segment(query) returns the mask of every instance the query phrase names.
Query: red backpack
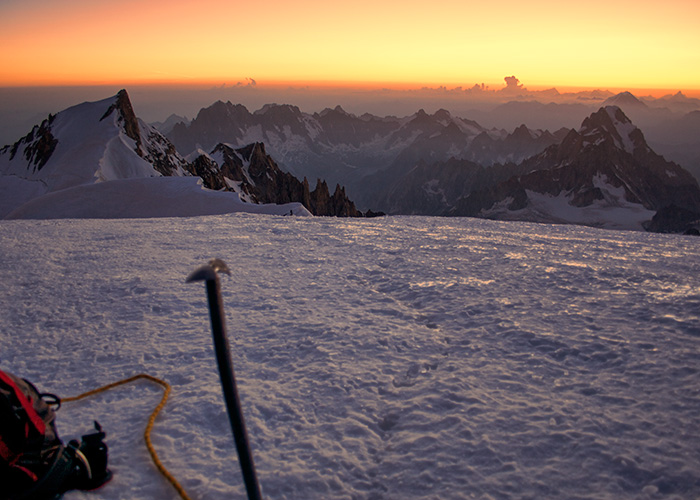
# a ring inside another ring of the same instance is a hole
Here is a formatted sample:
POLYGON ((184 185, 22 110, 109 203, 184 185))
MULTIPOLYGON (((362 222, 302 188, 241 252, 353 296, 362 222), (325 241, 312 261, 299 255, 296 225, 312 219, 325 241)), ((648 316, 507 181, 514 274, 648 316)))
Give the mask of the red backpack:
POLYGON ((96 432, 83 436, 81 442, 73 440, 65 447, 56 431, 55 422, 56 412, 60 407, 60 399, 53 394, 41 393, 29 381, 0 370, 0 486, 0 500, 11 500, 34 499, 39 500, 60 498, 63 493, 71 489, 89 490, 100 486, 111 478, 111 473, 107 468, 107 448, 103 441, 105 435, 96 421, 96 432))

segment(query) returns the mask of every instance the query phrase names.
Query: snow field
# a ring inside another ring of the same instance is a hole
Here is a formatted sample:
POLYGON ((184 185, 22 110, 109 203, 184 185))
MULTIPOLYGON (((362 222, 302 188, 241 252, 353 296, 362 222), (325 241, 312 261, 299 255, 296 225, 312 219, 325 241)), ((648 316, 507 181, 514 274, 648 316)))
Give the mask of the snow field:
MULTIPOLYGON (((397 217, 363 220, 236 214, 185 219, 0 221, 0 307, 0 367, 28 378, 43 390, 69 396, 142 372, 163 378, 173 386, 172 398, 154 426, 153 441, 164 463, 194 499, 245 498, 216 370, 203 285, 184 283, 186 275, 213 256, 224 259, 234 275, 221 277, 232 355, 252 447, 264 496, 271 499, 654 498, 695 498, 700 496, 700 364, 700 255, 695 238, 561 226, 420 217, 397 217)), ((150 412, 160 399, 160 389, 142 381, 83 402, 66 403, 58 415, 59 434, 66 440, 88 431, 96 418, 106 430, 114 479, 97 493, 70 492, 66 499, 176 498, 176 493, 152 466, 141 436, 150 412)))

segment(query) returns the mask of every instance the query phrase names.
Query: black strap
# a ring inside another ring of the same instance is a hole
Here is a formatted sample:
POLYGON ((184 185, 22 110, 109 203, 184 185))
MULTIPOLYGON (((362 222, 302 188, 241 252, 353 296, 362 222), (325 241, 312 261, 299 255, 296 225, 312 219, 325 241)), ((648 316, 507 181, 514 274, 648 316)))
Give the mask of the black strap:
POLYGON ((75 465, 73 458, 67 451, 63 445, 57 446, 53 456, 51 465, 41 478, 30 488, 26 490, 11 500, 51 500, 59 498, 63 493, 69 489, 67 486, 68 480, 72 476, 75 465))

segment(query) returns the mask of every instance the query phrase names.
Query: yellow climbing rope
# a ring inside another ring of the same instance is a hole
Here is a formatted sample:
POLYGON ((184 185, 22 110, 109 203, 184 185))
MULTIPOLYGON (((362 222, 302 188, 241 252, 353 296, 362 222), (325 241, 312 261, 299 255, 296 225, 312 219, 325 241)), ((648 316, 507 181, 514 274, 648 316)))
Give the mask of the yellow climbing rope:
POLYGON ((164 393, 159 404, 154 410, 150 416, 144 434, 145 443, 153 462, 162 475, 171 483, 183 500, 190 500, 189 496, 175 478, 169 472, 161 462, 153 445, 150 436, 156 417, 165 405, 170 394, 171 388, 167 382, 147 374, 139 374, 123 380, 115 382, 93 390, 84 393, 74 397, 70 397, 62 398, 62 402, 70 402, 80 400, 106 391, 119 386, 141 379, 145 379, 160 385, 164 388, 164 393))

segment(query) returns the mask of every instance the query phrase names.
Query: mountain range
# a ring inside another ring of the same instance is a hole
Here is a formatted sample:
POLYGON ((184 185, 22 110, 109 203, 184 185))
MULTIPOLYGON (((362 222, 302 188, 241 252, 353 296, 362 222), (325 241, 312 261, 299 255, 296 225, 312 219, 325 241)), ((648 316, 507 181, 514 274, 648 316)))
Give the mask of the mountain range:
POLYGON ((339 185, 331 196, 327 184, 319 180, 312 192, 309 185, 280 170, 261 144, 252 144, 244 149, 218 145, 211 156, 201 151, 190 160, 184 158, 167 138, 154 128, 137 118, 127 92, 123 89, 116 96, 100 101, 82 103, 50 116, 15 143, 0 149, 0 218, 147 217, 201 215, 244 211, 257 213, 362 216, 339 185))
POLYGON ((179 151, 209 150, 221 142, 242 145, 254 142, 264 142, 268 151, 285 169, 298 177, 322 178, 329 182, 346 185, 350 196, 361 205, 369 206, 376 202, 364 179, 388 168, 410 168, 417 160, 436 161, 457 157, 489 166, 495 163, 518 162, 563 139, 568 130, 562 129, 552 133, 540 130, 529 130, 524 124, 509 134, 503 129, 486 129, 474 121, 453 116, 443 108, 431 115, 422 109, 407 117, 380 117, 369 114, 358 116, 346 112, 339 106, 311 114, 302 112, 297 106, 270 104, 252 113, 242 105, 219 101, 204 109, 190 123, 180 122, 163 130, 179 151))
POLYGON ((483 126, 440 109, 431 115, 422 110, 404 118, 352 115, 339 106, 309 115, 293 105, 269 104, 251 114, 243 105, 219 101, 201 110, 193 121, 170 119, 160 125, 161 131, 137 118, 125 89, 110 99, 77 105, 48 118, 17 142, 0 150, 0 216, 7 218, 177 216, 241 211, 346 216, 377 215, 370 210, 363 213, 352 203, 394 214, 470 216, 539 222, 582 224, 608 228, 682 232, 696 230, 700 224, 700 187, 688 171, 656 154, 619 105, 643 110, 646 104, 627 94, 610 97, 608 104, 586 117, 578 129, 562 129, 552 132, 519 126, 511 132, 483 126), (317 181, 312 191, 308 179, 317 181), (328 186, 336 184, 332 196, 328 186))

